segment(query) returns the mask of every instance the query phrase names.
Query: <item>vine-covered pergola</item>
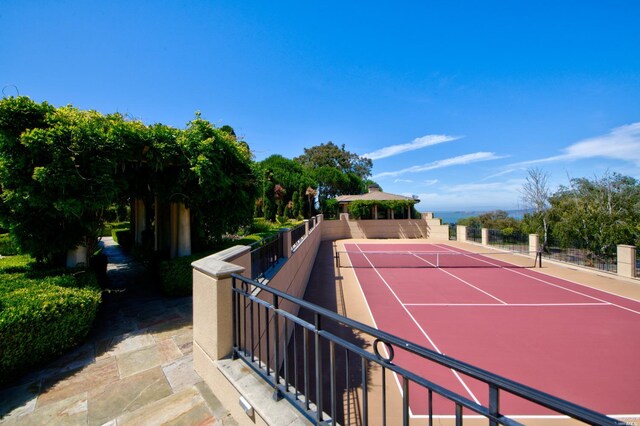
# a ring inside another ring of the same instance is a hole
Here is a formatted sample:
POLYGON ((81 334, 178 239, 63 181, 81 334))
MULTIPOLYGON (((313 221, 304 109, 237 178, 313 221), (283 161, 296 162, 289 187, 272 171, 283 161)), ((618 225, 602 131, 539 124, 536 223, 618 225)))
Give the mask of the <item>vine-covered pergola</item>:
POLYGON ((367 193, 359 195, 343 195, 336 198, 338 205, 338 211, 341 213, 349 213, 355 219, 406 219, 411 218, 414 205, 421 201, 416 197, 408 197, 400 195, 388 193, 381 191, 379 186, 375 185, 369 185, 367 193))
POLYGON ((80 110, 71 106, 55 107, 46 102, 38 103, 25 96, 0 99, 0 226, 9 229, 23 249, 38 259, 61 264, 70 250, 84 246, 91 255, 104 222, 104 213, 111 205, 129 203, 132 211, 131 229, 136 244, 173 257, 190 253, 192 245, 199 248, 215 242, 225 234, 251 222, 255 196, 255 181, 251 168, 251 154, 247 143, 238 140, 230 127, 217 128, 198 114, 183 130, 160 124, 147 125, 138 120, 129 119, 118 113, 104 115, 96 111, 80 110))

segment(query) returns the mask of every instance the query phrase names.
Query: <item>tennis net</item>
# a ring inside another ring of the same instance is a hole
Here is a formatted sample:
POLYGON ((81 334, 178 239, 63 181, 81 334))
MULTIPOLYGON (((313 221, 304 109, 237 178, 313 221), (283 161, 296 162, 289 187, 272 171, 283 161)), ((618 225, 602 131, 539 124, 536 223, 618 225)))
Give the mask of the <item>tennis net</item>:
POLYGON ((536 253, 520 252, 490 252, 484 253, 434 252, 369 251, 335 251, 336 267, 351 268, 479 268, 530 268, 542 265, 539 258, 526 260, 524 256, 533 255, 535 258, 536 253), (526 261, 520 261, 516 264, 512 263, 514 255, 520 255, 519 259, 526 261))

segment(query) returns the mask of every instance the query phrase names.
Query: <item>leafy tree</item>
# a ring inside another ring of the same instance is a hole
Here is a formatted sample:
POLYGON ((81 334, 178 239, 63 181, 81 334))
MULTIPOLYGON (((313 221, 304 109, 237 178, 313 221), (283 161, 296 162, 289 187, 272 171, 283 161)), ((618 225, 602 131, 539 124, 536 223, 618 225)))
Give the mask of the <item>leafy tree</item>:
POLYGON ((247 144, 237 140, 232 131, 218 129, 197 114, 184 131, 159 124, 149 127, 138 121, 125 120, 121 114, 103 115, 94 111, 82 111, 72 107, 56 108, 46 103, 38 104, 26 97, 2 99, 0 103, 0 224, 10 229, 21 247, 38 259, 57 263, 62 261, 67 250, 82 244, 92 249, 105 218, 105 211, 115 204, 122 204, 130 197, 146 199, 149 206, 153 196, 164 202, 182 200, 191 208, 195 241, 210 242, 219 240, 221 236, 251 222, 256 194, 256 181, 251 166, 251 154, 247 144))
MULTIPOLYGON (((280 155, 273 155, 256 164, 255 169, 261 178, 261 182, 258 185, 262 194, 264 209, 264 218, 274 222, 276 215, 283 215, 283 206, 289 202, 300 203, 294 198, 294 193, 301 187, 314 186, 313 180, 300 164, 295 161, 286 158, 280 155), (277 186, 280 188, 276 193, 277 186)), ((299 205, 298 210, 304 208, 299 205)))
POLYGON ((456 224, 477 228, 485 228, 502 230, 506 228, 511 228, 515 230, 519 229, 519 224, 516 219, 509 217, 508 212, 501 210, 497 210, 489 212, 483 213, 478 216, 473 216, 459 219, 456 224))
POLYGON ((527 219, 527 223, 533 223, 538 222, 539 226, 534 228, 536 234, 542 231, 543 241, 543 249, 546 249, 548 245, 549 229, 549 221, 548 214, 550 194, 549 182, 549 174, 541 169, 537 168, 527 170, 527 177, 522 189, 522 198, 525 205, 534 211, 527 219))
POLYGON ((190 122, 185 130, 180 132, 176 141, 186 160, 187 167, 179 168, 179 181, 181 185, 181 193, 175 194, 183 194, 186 203, 191 209, 194 220, 192 231, 196 231, 204 244, 214 243, 219 241, 224 233, 233 231, 252 222, 254 202, 257 194, 256 181, 250 163, 250 152, 229 133, 216 128, 197 114, 195 119, 190 122))
POLYGON ((53 108, 45 103, 39 105, 27 98, 7 98, 0 102, 1 119, 0 128, 0 182, 2 186, 2 216, 21 247, 41 261, 62 262, 67 250, 83 243, 90 251, 95 245, 105 210, 118 198, 118 193, 126 187, 126 183, 115 173, 118 168, 117 156, 124 152, 122 140, 110 134, 110 129, 123 119, 118 115, 104 116, 94 111, 81 111, 71 107, 53 108), (16 121, 22 124, 22 130, 14 125, 16 121))
POLYGON ((314 212, 314 202, 315 198, 317 195, 317 190, 313 188, 311 186, 306 189, 305 194, 307 197, 309 203, 308 218, 311 218, 314 212))
POLYGON ((353 173, 361 179, 364 180, 371 174, 372 160, 368 158, 358 156, 357 154, 347 151, 344 144, 340 148, 331 141, 326 143, 304 149, 304 154, 294 159, 305 167, 312 169, 323 167, 332 167, 337 169, 344 173, 353 173))
POLYGON ((585 248, 597 256, 605 256, 614 254, 617 244, 634 244, 639 238, 639 230, 637 226, 640 220, 640 185, 636 179, 613 173, 591 180, 584 178, 571 178, 569 186, 562 186, 550 199, 550 213, 552 234, 563 247, 585 248))

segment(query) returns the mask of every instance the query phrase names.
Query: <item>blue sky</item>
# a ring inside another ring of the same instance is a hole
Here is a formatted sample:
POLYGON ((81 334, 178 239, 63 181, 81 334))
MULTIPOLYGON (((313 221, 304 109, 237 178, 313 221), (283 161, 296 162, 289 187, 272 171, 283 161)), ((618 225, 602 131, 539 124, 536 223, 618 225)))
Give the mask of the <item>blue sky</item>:
POLYGON ((330 141, 374 159, 373 176, 387 192, 420 195, 422 211, 469 210, 521 207, 520 190, 528 167, 539 167, 550 173, 553 186, 567 183, 568 177, 595 177, 612 171, 640 178, 640 1, 466 1, 364 2, 152 1, 111 0, 107 2, 3 0, 0 9, 0 84, 5 95, 21 94, 59 106, 69 104, 106 113, 118 111, 150 123, 159 122, 183 128, 197 110, 216 125, 229 124, 249 143, 258 160, 277 153, 290 158, 302 154, 303 148, 330 141))

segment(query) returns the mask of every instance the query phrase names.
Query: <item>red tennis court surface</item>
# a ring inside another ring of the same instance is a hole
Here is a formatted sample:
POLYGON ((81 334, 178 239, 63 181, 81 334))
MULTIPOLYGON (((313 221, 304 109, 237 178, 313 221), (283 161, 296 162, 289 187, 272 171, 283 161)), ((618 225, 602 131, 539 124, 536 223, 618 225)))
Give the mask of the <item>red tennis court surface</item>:
MULTIPOLYGON (((608 415, 635 418, 640 414, 640 302, 615 295, 488 257, 452 256, 446 268, 428 268, 402 267, 401 256, 381 252, 409 252, 420 262, 435 264, 435 255, 420 252, 441 252, 470 253, 444 244, 362 244, 348 243, 345 247, 377 327, 423 346, 608 415)), ((471 399, 487 405, 488 393, 487 385, 396 349, 394 362, 471 399)), ((547 416, 554 413, 510 395, 502 395, 501 412, 506 415, 528 417, 547 416)), ((415 386, 410 388, 410 408, 413 416, 427 415, 427 391, 415 386)), ((453 414, 453 403, 433 398, 435 415, 453 414)))

